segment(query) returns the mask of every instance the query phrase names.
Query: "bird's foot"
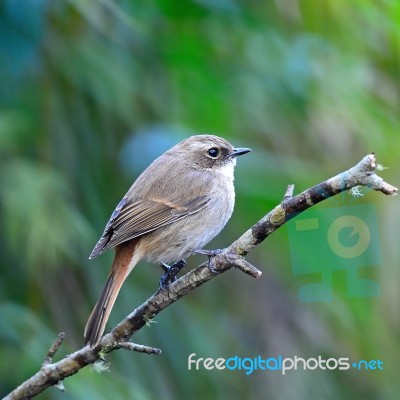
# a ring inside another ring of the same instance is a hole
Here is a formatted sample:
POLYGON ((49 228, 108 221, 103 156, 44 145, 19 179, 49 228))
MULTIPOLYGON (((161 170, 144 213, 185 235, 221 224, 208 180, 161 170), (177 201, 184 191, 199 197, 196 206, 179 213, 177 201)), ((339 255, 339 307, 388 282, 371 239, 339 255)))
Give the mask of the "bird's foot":
POLYGON ((222 272, 215 269, 215 257, 219 255, 224 250, 219 249, 211 250, 198 249, 200 250, 195 250, 195 253, 200 254, 206 255, 208 258, 208 267, 211 272, 215 274, 218 274, 222 272))
POLYGON ((163 269, 165 272, 161 278, 160 277, 159 285, 160 289, 164 289, 169 285, 175 281, 176 279, 177 274, 186 266, 186 264, 185 260, 181 260, 171 265, 173 266, 168 266, 168 265, 164 263, 160 264, 163 269))

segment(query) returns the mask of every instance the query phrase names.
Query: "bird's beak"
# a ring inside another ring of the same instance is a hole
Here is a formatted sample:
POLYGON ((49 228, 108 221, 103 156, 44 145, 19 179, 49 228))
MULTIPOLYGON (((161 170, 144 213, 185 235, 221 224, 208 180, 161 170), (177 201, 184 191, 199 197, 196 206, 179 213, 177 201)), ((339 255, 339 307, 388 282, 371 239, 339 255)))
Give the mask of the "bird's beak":
POLYGON ((234 158, 238 156, 243 155, 251 151, 251 149, 247 148, 234 148, 232 152, 226 157, 229 158, 234 158))

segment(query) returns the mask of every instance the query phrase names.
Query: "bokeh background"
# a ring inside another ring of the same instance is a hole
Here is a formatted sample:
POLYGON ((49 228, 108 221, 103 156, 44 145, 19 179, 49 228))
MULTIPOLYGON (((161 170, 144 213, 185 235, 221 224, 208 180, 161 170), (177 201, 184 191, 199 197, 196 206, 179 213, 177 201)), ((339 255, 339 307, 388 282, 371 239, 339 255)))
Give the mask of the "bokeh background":
MULTIPOLYGON (((399 186, 400 110, 400 3, 395 0, 306 0, 244 1, 234 0, 160 1, 130 0, 1 0, 0 13, 0 396, 36 372, 57 333, 64 330, 68 335, 56 359, 81 347, 85 322, 102 288, 113 256, 111 251, 92 261, 87 259, 115 206, 141 171, 157 156, 177 142, 195 133, 213 133, 224 137, 238 146, 252 147, 253 152, 240 159, 236 171, 237 202, 234 214, 226 229, 208 246, 215 249, 229 244, 280 201, 288 183, 294 183, 298 192, 353 165, 368 152, 375 151, 381 163, 390 168, 380 172, 389 183, 399 186)), ((397 399, 400 391, 399 371, 400 325, 399 199, 365 190, 362 199, 344 195, 316 207, 320 210, 367 203, 376 210, 379 257, 360 268, 359 275, 376 281, 381 291, 374 297, 349 297, 345 270, 333 273, 332 301, 303 302, 298 295, 303 284, 317 282, 328 263, 318 244, 326 240, 326 231, 316 237, 314 252, 321 273, 295 275, 288 227, 283 227, 247 257, 264 272, 258 281, 232 269, 164 311, 153 323, 134 337, 134 341, 163 349, 161 357, 118 351, 108 356, 110 371, 99 374, 88 367, 65 381, 66 395, 50 387, 39 399, 224 399, 397 399), (187 356, 193 352, 199 357, 295 357, 349 357, 353 359, 380 359, 385 363, 383 371, 292 371, 283 376, 279 372, 257 371, 248 376, 242 371, 187 371, 187 356)), ((160 267, 140 264, 124 286, 109 322, 113 326, 155 291, 161 272, 160 267)), ((205 258, 192 257, 188 266, 193 267, 205 258)))

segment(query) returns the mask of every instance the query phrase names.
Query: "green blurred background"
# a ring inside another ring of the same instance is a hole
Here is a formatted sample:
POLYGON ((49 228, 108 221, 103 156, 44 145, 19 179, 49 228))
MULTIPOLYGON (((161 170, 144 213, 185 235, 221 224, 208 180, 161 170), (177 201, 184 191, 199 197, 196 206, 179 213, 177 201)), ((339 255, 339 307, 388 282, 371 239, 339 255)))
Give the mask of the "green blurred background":
MULTIPOLYGON (((288 183, 295 183, 298 192, 353 165, 368 152, 375 151, 379 161, 390 168, 381 173, 387 181, 399 187, 400 110, 400 3, 396 0, 367 1, 359 0, 279 0, 271 1, 203 0, 191 1, 153 0, 2 0, 0 4, 0 274, 0 396, 36 372, 57 332, 65 331, 68 335, 56 359, 81 347, 85 322, 104 284, 112 258, 112 251, 90 262, 88 257, 112 211, 137 175, 157 156, 183 138, 196 133, 212 133, 225 137, 237 146, 248 146, 254 151, 239 160, 236 172, 237 204, 230 223, 208 248, 225 247, 280 201, 288 183)), ((264 272, 258 281, 231 269, 164 311, 153 324, 136 335, 133 341, 163 349, 161 357, 119 351, 107 356, 111 370, 100 375, 88 367, 65 381, 66 395, 51 387, 38 398, 45 399, 244 399, 397 399, 400 391, 399 369, 400 331, 399 199, 364 190, 365 196, 358 200, 345 195, 317 207, 323 211, 349 204, 372 204, 378 219, 380 265, 366 265, 359 273, 379 283, 379 297, 349 297, 345 270, 333 274, 333 301, 302 302, 297 295, 303 284, 320 280, 318 274, 294 275, 287 226, 283 227, 247 257, 264 272), (242 371, 187 371, 187 356, 193 352, 199 357, 276 357, 349 357, 353 359, 382 359, 384 371, 292 371, 283 376, 279 372, 257 371, 248 376, 242 371)), ((110 320, 111 327, 154 292, 161 274, 160 267, 140 264, 124 286, 110 320)), ((323 271, 325 256, 315 242, 315 260, 323 271)), ((197 256, 189 258, 191 268, 205 259, 197 256)))

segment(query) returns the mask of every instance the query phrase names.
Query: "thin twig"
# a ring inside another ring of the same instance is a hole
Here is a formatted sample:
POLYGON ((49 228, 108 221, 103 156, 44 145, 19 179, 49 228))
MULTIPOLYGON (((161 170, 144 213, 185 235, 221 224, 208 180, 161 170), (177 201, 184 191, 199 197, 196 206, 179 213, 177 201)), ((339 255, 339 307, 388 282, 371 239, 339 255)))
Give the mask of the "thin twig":
POLYGON ((121 342, 123 343, 119 343, 115 344, 114 349, 119 349, 121 348, 129 351, 133 351, 142 353, 153 354, 157 355, 161 354, 161 350, 157 348, 141 345, 131 342, 121 342))
POLYGON ((54 356, 62 344, 65 337, 65 333, 64 332, 60 332, 51 347, 50 347, 42 366, 43 367, 52 363, 53 361, 54 356))

